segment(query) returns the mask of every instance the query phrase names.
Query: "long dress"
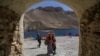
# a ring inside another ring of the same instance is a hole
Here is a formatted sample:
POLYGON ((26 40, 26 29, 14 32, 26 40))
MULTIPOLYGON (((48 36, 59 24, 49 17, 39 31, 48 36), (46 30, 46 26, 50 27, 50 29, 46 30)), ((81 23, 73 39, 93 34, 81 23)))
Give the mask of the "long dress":
POLYGON ((48 41, 47 48, 47 54, 53 54, 53 50, 51 40, 50 34, 48 34, 46 40, 48 41))
POLYGON ((53 49, 51 44, 48 44, 47 47, 47 54, 52 54, 53 53, 53 49))

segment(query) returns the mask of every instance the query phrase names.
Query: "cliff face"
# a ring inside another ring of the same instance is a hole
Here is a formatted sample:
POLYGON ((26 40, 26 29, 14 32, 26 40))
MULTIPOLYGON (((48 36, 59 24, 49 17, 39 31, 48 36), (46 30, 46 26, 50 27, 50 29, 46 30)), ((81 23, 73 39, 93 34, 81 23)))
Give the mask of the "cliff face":
POLYGON ((39 8, 31 10, 28 12, 26 12, 24 20, 24 22, 25 26, 24 24, 25 30, 34 29, 77 29, 78 27, 78 21, 77 17, 73 11, 64 11, 62 8, 58 7, 46 7, 42 8, 44 7, 39 7, 39 8))

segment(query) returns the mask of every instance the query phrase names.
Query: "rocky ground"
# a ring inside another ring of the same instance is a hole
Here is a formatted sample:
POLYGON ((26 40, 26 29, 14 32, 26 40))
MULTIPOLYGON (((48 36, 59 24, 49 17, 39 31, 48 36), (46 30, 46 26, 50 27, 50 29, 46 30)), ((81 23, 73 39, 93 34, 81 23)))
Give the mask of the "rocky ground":
MULTIPOLYGON (((79 40, 79 38, 78 37, 74 37, 70 38, 69 36, 62 36, 64 37, 60 36, 62 37, 56 37, 57 41, 57 54, 53 56, 78 56, 79 40)), ((28 56, 48 56, 46 55, 47 51, 46 47, 48 46, 44 45, 44 40, 42 40, 42 43, 41 48, 37 48, 38 43, 37 42, 36 40, 29 39, 25 39, 24 47, 25 49, 25 53, 24 51, 25 54, 23 55, 28 56)), ((51 54, 51 56, 52 56, 52 55, 51 54)))

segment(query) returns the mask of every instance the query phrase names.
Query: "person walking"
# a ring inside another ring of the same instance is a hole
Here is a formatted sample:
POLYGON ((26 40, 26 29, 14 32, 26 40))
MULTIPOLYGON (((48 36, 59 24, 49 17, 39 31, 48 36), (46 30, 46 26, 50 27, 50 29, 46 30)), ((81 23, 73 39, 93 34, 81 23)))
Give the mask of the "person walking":
POLYGON ((48 33, 45 40, 45 44, 47 45, 47 55, 53 54, 54 56, 56 49, 55 41, 56 41, 53 34, 52 33, 48 33))
POLYGON ((37 32, 37 37, 38 45, 39 49, 41 45, 41 37, 39 32, 37 32))
POLYGON ((52 42, 53 54, 54 56, 56 53, 56 40, 54 32, 52 35, 51 33, 52 41, 52 42))

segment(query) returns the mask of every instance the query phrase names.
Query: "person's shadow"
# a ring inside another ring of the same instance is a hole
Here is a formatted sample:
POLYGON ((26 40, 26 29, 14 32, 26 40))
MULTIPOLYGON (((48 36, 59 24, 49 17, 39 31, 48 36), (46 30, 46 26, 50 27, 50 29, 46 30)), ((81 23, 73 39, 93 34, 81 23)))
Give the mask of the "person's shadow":
POLYGON ((28 48, 31 49, 37 49, 37 47, 35 48, 28 48))
POLYGON ((25 48, 28 49, 37 49, 37 47, 32 47, 34 48, 25 48))
POLYGON ((51 55, 43 54, 39 54, 36 56, 49 56, 51 55))

